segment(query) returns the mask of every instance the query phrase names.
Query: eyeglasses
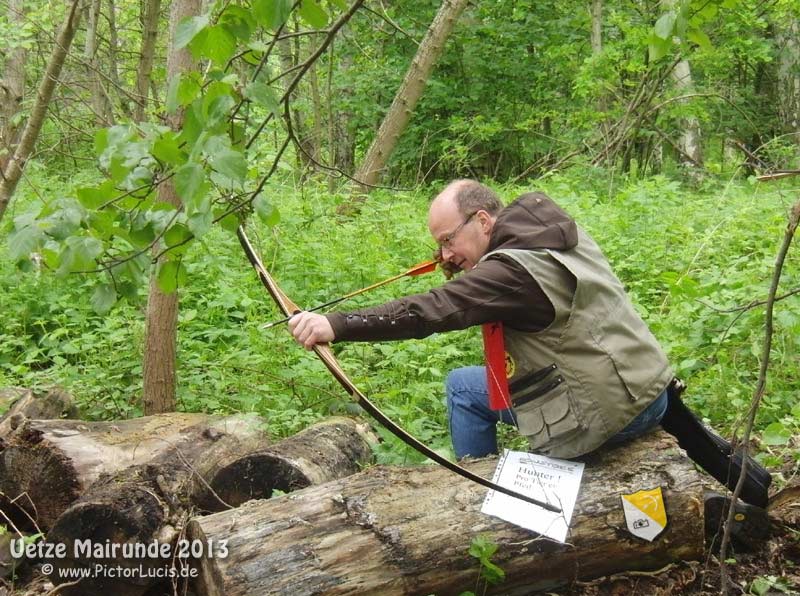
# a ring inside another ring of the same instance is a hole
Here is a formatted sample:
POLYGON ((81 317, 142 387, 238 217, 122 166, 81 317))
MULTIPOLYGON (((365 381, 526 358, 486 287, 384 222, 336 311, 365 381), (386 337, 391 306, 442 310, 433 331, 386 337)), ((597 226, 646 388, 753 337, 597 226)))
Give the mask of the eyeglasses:
POLYGON ((438 243, 440 249, 445 248, 450 249, 454 240, 457 235, 466 224, 475 216, 477 212, 473 212, 467 216, 465 220, 459 225, 450 233, 443 237, 438 243))

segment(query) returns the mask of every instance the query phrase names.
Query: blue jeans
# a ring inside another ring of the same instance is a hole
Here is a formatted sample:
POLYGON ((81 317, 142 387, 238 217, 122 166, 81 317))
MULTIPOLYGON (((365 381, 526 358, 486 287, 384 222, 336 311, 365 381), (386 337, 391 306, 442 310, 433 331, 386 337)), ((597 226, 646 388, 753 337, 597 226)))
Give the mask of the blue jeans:
MULTIPOLYGON (((492 411, 488 405, 485 366, 471 366, 457 369, 450 372, 446 380, 447 404, 451 437, 456 457, 460 459, 466 456, 481 457, 497 452, 496 425, 499 421, 509 424, 515 424, 511 410, 492 411)), ((665 390, 659 397, 636 417, 621 431, 606 442, 606 444, 615 444, 637 437, 659 424, 666 410, 668 401, 665 390)))

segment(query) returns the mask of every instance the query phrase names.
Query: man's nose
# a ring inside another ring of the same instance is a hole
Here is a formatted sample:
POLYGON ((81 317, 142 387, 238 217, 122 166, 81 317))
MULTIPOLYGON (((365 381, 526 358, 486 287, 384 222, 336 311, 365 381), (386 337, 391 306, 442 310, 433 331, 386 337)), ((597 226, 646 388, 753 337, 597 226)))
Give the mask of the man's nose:
POLYGON ((441 256, 442 260, 446 262, 450 262, 456 254, 449 248, 445 247, 441 247, 441 256))

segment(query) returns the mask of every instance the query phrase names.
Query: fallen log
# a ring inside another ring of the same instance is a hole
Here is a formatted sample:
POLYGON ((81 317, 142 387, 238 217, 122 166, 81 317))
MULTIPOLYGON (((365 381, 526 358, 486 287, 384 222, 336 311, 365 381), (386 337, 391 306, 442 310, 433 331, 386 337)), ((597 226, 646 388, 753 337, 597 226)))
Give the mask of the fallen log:
POLYGON ((335 418, 313 426, 298 435, 266 449, 263 441, 257 443, 244 439, 252 429, 238 428, 214 437, 205 432, 188 445, 190 449, 164 453, 144 465, 134 466, 100 479, 77 501, 60 516, 48 535, 48 542, 65 544, 67 556, 53 562, 58 573, 51 578, 58 584, 66 569, 93 568, 97 565, 125 570, 114 578, 96 575, 81 582, 78 588, 65 587, 59 593, 68 595, 112 593, 116 596, 139 596, 162 580, 172 564, 185 563, 199 545, 192 545, 181 539, 180 533, 199 498, 206 506, 225 507, 231 505, 210 484, 225 469, 224 477, 235 486, 234 496, 247 495, 258 498, 269 495, 277 484, 291 490, 293 486, 353 473, 372 456, 367 439, 375 437, 363 425, 347 418, 335 418), (132 556, 121 545, 154 545, 153 550, 132 556), (270 466, 267 471, 280 475, 276 481, 270 481, 268 475, 257 468, 261 464, 270 466), (92 550, 81 549, 81 545, 107 545, 97 554, 92 550), (312 461, 316 455, 327 468, 322 469, 312 461), (322 454, 325 449, 339 450, 339 455, 322 454), (244 458, 246 453, 256 453, 256 458, 244 458), (237 478, 236 471, 250 476, 237 478))
POLYGON ((274 491, 289 492, 354 474, 372 458, 371 445, 378 442, 378 437, 370 430, 367 424, 359 423, 347 418, 330 418, 263 450, 240 457, 219 468, 208 483, 217 498, 210 497, 203 487, 198 487, 202 497, 196 501, 207 511, 221 511, 227 508, 238 506, 251 499, 267 499, 272 497, 274 491))
POLYGON ((28 389, 18 387, 0 388, 0 411, 4 412, 0 418, 0 438, 4 437, 14 430, 26 419, 54 419, 75 417, 77 413, 71 396, 66 392, 60 389, 54 388, 43 394, 37 394, 28 389))
POLYGON ((23 526, 29 527, 28 518, 32 519, 39 529, 49 529, 61 513, 85 491, 103 473, 110 473, 150 461, 176 444, 191 440, 211 418, 202 414, 171 413, 113 422, 91 422, 76 420, 23 420, 4 440, 0 457, 0 489, 7 502, 12 500, 23 512, 14 507, 7 509, 2 503, 3 511, 23 526))
MULTIPOLYGON (((189 539, 224 547, 228 555, 204 556, 198 562, 200 573, 194 588, 202 596, 242 596, 274 594, 455 594, 474 588, 479 572, 477 561, 467 553, 473 538, 484 534, 499 547, 491 560, 505 571, 505 581, 488 592, 507 594, 527 594, 625 570, 652 570, 678 560, 702 558, 703 548, 702 478, 669 435, 658 432, 626 445, 589 456, 566 544, 561 544, 479 512, 486 490, 437 466, 403 467, 374 467, 356 475, 268 501, 254 501, 232 510, 192 519, 187 528, 189 539), (669 525, 652 543, 635 537, 626 530, 620 494, 662 486, 669 525)), ((486 459, 465 464, 473 471, 490 478, 498 460, 486 459)))

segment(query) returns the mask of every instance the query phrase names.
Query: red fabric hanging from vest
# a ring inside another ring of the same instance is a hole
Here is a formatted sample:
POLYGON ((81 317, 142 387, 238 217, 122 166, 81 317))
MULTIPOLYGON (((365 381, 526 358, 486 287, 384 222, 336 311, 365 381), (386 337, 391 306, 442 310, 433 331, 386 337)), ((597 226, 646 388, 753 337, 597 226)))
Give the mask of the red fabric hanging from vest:
POLYGON ((486 368, 489 403, 490 410, 502 410, 511 408, 511 401, 506 370, 506 355, 504 343, 503 326, 502 321, 482 324, 482 330, 486 368))

